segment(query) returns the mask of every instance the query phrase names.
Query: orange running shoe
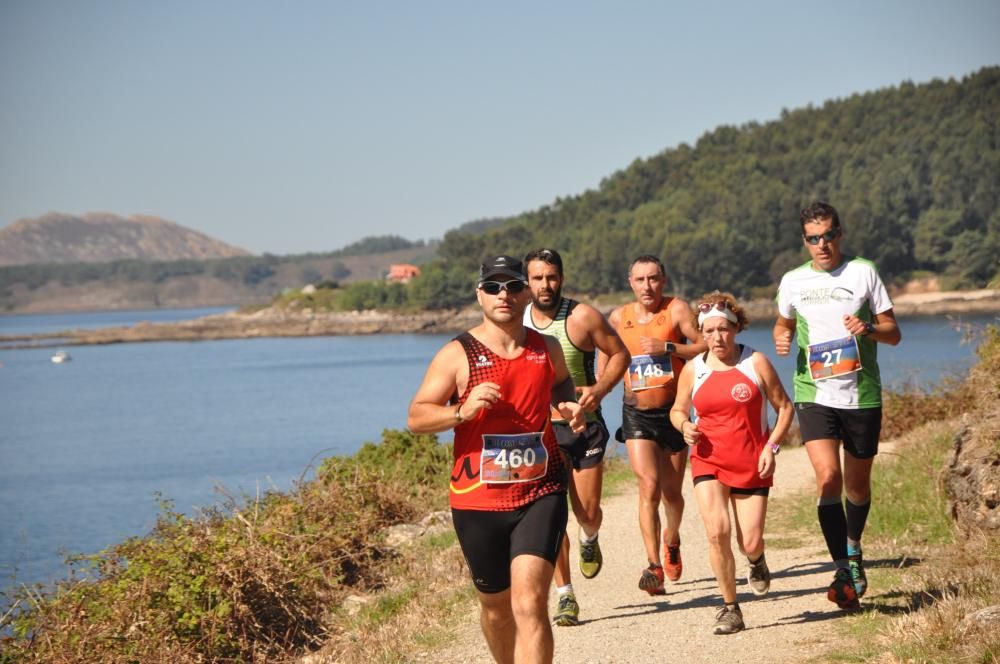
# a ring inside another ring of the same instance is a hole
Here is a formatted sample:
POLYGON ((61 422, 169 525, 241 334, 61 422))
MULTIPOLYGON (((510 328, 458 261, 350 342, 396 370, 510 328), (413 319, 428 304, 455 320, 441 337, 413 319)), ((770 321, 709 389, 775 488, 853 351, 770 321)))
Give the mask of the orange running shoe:
POLYGON ((844 610, 854 610, 860 608, 858 597, 852 577, 851 572, 849 568, 837 568, 834 580, 829 587, 827 592, 827 596, 830 601, 836 603, 838 607, 844 610))
POLYGON ((642 571, 638 586, 640 590, 644 590, 649 594, 654 596, 666 594, 664 587, 664 571, 662 567, 654 563, 650 563, 648 567, 642 571))
POLYGON ((677 582, 680 578, 682 574, 683 566, 680 550, 680 543, 676 545, 670 545, 666 546, 666 554, 663 566, 666 578, 672 582, 677 582))

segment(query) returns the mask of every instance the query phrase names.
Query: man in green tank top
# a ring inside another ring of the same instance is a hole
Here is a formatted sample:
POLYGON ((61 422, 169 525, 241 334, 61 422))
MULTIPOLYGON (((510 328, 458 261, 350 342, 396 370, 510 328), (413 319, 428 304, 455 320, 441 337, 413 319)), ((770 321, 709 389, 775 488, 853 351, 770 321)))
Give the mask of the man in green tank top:
MULTIPOLYGON (((553 413, 553 426, 564 457, 572 467, 569 494, 573 511, 579 525, 579 566, 584 577, 593 578, 599 573, 603 560, 597 536, 603 516, 600 505, 603 476, 603 460, 609 435, 600 410, 600 402, 621 379, 630 362, 630 355, 621 340, 602 314, 593 307, 561 296, 564 279, 562 261, 558 253, 550 249, 539 249, 528 254, 524 261, 532 300, 524 314, 524 325, 559 340, 580 403, 586 413, 587 427, 583 433, 575 433, 553 413), (609 358, 603 373, 599 378, 595 371, 597 350, 609 358)), ((578 606, 571 582, 569 558, 569 538, 564 536, 561 552, 556 563, 554 578, 558 595, 558 606, 554 621, 558 626, 578 625, 578 606)))

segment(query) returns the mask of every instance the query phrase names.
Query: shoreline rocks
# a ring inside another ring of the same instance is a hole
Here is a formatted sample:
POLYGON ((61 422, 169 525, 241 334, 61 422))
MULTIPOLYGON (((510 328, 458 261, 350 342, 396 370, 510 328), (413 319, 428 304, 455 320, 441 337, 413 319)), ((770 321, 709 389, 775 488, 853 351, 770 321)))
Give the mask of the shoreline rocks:
MULTIPOLYGON (((251 313, 229 312, 176 323, 141 323, 128 327, 113 327, 89 330, 69 330, 57 333, 0 336, 0 349, 7 349, 161 341, 193 341, 244 338, 388 334, 449 334, 461 332, 477 324, 482 315, 477 307, 469 307, 461 310, 432 311, 413 313, 397 313, 373 310, 344 312, 315 312, 311 310, 292 311, 270 308, 251 313)), ((894 300, 896 316, 939 315, 1000 312, 1000 290, 983 290, 898 295, 894 300)), ((756 300, 746 303, 748 314, 755 325, 771 325, 777 312, 772 300, 756 300)), ((600 309, 607 315, 614 305, 601 305, 600 309)))

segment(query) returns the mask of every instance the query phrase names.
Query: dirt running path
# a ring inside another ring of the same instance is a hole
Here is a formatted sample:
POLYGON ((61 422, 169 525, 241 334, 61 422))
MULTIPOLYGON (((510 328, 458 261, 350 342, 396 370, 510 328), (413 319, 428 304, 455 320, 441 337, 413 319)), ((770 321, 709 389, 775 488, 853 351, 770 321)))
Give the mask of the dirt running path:
MULTIPOLYGON (((638 529, 637 500, 634 485, 604 502, 604 524, 600 532, 605 567, 596 579, 584 580, 577 569, 576 524, 570 515, 574 588, 581 607, 581 625, 574 627, 555 627, 555 662, 636 664, 651 662, 723 662, 727 664, 799 662, 823 652, 837 640, 832 622, 844 615, 824 597, 833 573, 818 528, 803 549, 769 549, 767 555, 773 579, 769 595, 757 598, 750 593, 745 580, 745 560, 736 551, 739 600, 748 629, 731 636, 713 636, 711 629, 720 599, 708 560, 706 539, 688 477, 684 487, 686 506, 682 529, 683 577, 677 584, 667 584, 667 596, 651 597, 636 588, 645 557, 638 529)), ((454 645, 426 657, 432 661, 464 663, 491 662, 479 625, 477 611, 464 616, 454 645)), ((776 485, 771 494, 774 500, 813 486, 812 473, 804 448, 787 449, 778 457, 776 485)), ((775 540, 787 536, 769 525, 764 536, 775 540)), ((554 590, 549 611, 555 610, 554 590)))

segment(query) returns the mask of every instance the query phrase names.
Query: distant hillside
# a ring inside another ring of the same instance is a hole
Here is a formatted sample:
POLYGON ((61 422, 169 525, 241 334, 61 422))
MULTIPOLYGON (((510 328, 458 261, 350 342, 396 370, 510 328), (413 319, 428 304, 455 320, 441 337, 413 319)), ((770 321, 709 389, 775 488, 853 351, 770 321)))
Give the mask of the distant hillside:
POLYGON ((162 307, 180 308, 210 306, 232 306, 265 303, 286 289, 298 289, 305 285, 330 281, 342 284, 383 279, 394 262, 422 264, 434 258, 437 242, 361 256, 335 256, 334 253, 278 256, 272 254, 196 260, 154 261, 122 260, 104 263, 58 263, 0 266, 0 312, 30 312, 158 308, 162 307))
POLYGON ((51 213, 39 218, 22 220, 0 230, 0 265, 20 265, 44 263, 94 263, 124 260, 160 261, 219 258, 251 255, 247 251, 227 244, 182 226, 156 217, 136 215, 126 218, 108 213, 90 213, 80 216, 57 213, 51 213))
POLYGON ((561 250, 571 288, 593 294, 623 290, 629 261, 640 254, 656 254, 665 261, 672 291, 694 297, 714 287, 760 297, 771 295, 782 273, 806 260, 798 227, 798 210, 815 200, 826 200, 838 208, 845 230, 845 249, 875 261, 886 280, 903 281, 920 270, 941 275, 943 289, 978 288, 1000 281, 1000 67, 993 66, 960 79, 903 84, 782 113, 776 121, 719 127, 705 133, 693 146, 684 144, 638 160, 603 180, 599 187, 512 218, 500 227, 457 229, 446 234, 439 251, 443 261, 423 272, 440 283, 413 286, 444 293, 448 283, 467 283, 482 256, 502 252, 517 255, 543 245, 561 250))

